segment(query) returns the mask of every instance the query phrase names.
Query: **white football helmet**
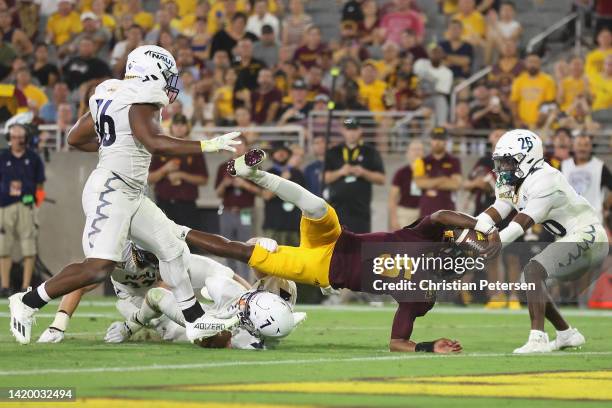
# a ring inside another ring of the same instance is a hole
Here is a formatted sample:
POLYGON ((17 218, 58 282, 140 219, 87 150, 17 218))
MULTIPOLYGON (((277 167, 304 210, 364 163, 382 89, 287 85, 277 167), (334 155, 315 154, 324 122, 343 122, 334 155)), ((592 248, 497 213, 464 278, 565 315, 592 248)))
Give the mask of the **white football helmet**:
POLYGON ((290 304, 277 295, 266 291, 252 291, 244 294, 239 301, 240 316, 242 326, 248 330, 251 334, 265 338, 281 338, 290 334, 297 324, 290 304))
POLYGON ((543 148, 541 139, 534 133, 529 130, 523 129, 516 129, 507 132, 501 137, 497 143, 493 154, 494 170, 497 176, 497 180, 498 184, 513 185, 517 184, 521 180, 527 177, 532 169, 543 161, 543 148))
POLYGON ((168 96, 170 104, 174 101, 179 93, 177 85, 179 75, 175 60, 171 53, 165 49, 161 47, 153 45, 146 45, 138 47, 129 53, 126 63, 125 78, 133 77, 142 78, 143 80, 162 81, 164 90, 168 96))

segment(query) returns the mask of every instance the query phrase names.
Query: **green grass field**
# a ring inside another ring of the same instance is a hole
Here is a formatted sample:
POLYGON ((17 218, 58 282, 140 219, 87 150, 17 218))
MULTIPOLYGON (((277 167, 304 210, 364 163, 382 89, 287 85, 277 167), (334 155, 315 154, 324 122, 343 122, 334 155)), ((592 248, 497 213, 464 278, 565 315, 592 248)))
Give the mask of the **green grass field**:
MULTIPOLYGON (((84 301, 73 319, 65 342, 57 345, 17 345, 9 334, 6 301, 1 303, 0 326, 0 387, 75 387, 79 403, 29 403, 28 406, 153 407, 188 407, 204 405, 214 407, 321 406, 382 407, 386 406, 409 407, 424 406, 517 407, 534 406, 539 407, 612 406, 612 312, 567 310, 568 319, 586 335, 588 344, 580 350, 565 351, 542 356, 513 356, 508 353, 525 342, 528 332, 527 312, 491 312, 478 308, 460 309, 438 306, 425 317, 418 320, 413 339, 428 340, 444 336, 459 339, 464 345, 464 354, 453 356, 437 356, 426 353, 410 354, 391 354, 386 349, 394 307, 376 308, 353 306, 341 308, 302 307, 309 319, 275 350, 256 352, 232 350, 204 350, 188 344, 131 342, 119 345, 106 345, 102 339, 108 325, 119 318, 110 298, 91 298, 84 301)), ((39 318, 32 335, 36 338, 51 321, 56 306, 52 303, 39 318)), ((20 406, 14 403, 3 403, 11 407, 20 406)))

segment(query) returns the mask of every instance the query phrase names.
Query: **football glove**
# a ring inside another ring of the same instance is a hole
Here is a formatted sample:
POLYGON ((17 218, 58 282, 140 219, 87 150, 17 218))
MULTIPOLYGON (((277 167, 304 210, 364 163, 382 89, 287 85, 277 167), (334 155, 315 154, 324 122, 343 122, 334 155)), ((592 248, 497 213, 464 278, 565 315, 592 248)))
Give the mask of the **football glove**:
POLYGON ((127 341, 131 337, 132 333, 126 322, 113 322, 109 327, 105 336, 104 340, 108 343, 121 343, 127 341))
POLYGON ((238 132, 231 132, 229 133, 215 137, 210 140, 203 140, 200 142, 202 151, 205 152, 217 152, 220 150, 224 150, 232 152, 236 152, 236 149, 232 146, 241 144, 241 140, 234 140, 242 133, 238 132))

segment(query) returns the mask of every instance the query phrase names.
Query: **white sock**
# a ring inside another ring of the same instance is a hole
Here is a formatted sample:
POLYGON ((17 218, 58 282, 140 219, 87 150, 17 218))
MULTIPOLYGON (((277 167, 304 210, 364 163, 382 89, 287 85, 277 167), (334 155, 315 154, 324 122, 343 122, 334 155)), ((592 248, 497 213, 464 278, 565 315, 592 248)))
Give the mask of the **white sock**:
POLYGON ((47 303, 51 301, 52 300, 47 293, 45 287, 44 287, 46 282, 43 283, 37 287, 37 292, 40 297, 43 301, 47 303))
POLYGON ((162 288, 155 288, 148 291, 145 302, 152 309, 159 314, 163 314, 176 323, 184 327, 185 325, 185 319, 172 293, 166 289, 162 288))
POLYGON ((273 192, 284 201, 292 203, 302 210, 306 217, 313 219, 319 219, 326 215, 327 207, 325 200, 313 194, 301 186, 291 181, 265 171, 257 170, 249 179, 260 186, 273 192))
POLYGON ((116 303, 116 308, 123 317, 125 320, 129 320, 139 309, 138 307, 128 300, 126 299, 119 299, 116 303))
POLYGON ((159 264, 160 274, 163 281, 167 284, 175 299, 180 310, 183 311, 194 306, 196 302, 194 291, 190 279, 187 269, 187 257, 189 253, 186 249, 181 255, 169 261, 164 261, 160 260, 159 264))
POLYGON ((58 311, 55 315, 54 321, 53 321, 49 327, 52 327, 64 332, 67 330, 69 324, 70 318, 70 316, 64 311, 58 311))

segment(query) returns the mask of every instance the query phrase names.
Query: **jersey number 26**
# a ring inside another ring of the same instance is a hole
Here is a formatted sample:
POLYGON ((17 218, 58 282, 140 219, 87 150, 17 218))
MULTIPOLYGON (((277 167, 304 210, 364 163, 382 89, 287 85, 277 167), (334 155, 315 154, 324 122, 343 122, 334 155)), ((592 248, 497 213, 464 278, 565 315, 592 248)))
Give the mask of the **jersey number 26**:
POLYGON ((107 115, 106 112, 112 100, 96 99, 97 107, 97 114, 95 122, 95 128, 98 135, 98 140, 100 145, 107 147, 113 144, 116 140, 115 123, 111 116, 107 115))

